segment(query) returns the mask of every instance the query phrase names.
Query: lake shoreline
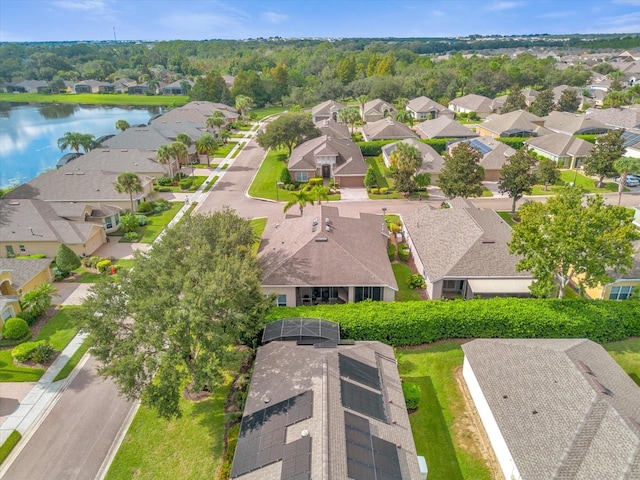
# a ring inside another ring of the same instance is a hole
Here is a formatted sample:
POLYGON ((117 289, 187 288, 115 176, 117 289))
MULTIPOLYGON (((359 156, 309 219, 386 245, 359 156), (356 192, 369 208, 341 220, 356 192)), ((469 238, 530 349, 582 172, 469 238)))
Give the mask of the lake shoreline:
POLYGON ((0 93, 0 102, 11 103, 30 103, 37 104, 60 103, 66 103, 82 105, 119 106, 132 106, 151 107, 155 106, 164 107, 175 107, 185 105, 189 100, 187 96, 167 96, 155 95, 151 96, 141 95, 115 94, 50 94, 28 93, 0 93))

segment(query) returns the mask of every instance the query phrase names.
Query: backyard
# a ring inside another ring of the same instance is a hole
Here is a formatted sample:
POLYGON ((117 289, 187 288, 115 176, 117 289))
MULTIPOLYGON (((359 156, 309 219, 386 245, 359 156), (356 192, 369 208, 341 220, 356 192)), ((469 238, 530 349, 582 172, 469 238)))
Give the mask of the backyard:
POLYGON ((604 188, 599 188, 595 186, 596 180, 593 179, 573 170, 561 170, 561 178, 555 185, 551 186, 550 185, 546 191, 543 185, 536 185, 533 189, 532 195, 553 195, 557 193, 567 184, 575 183, 578 186, 582 186, 586 193, 614 193, 618 191, 618 184, 614 182, 605 182, 604 188))

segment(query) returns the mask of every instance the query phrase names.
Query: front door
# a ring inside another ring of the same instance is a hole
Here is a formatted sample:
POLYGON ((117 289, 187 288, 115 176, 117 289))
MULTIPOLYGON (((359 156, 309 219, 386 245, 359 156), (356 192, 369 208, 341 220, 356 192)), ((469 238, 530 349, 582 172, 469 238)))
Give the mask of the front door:
POLYGON ((331 173, 331 169, 330 165, 323 165, 322 168, 322 177, 325 178, 330 178, 331 173))

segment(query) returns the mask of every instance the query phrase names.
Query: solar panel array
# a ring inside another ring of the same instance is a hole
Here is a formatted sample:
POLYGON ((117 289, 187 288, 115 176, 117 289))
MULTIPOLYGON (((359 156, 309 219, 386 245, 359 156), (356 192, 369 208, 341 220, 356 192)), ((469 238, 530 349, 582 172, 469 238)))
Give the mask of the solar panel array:
POLYGON ((343 406, 350 409, 376 419, 386 422, 386 416, 382 394, 366 389, 348 381, 341 379, 341 393, 343 406))
POLYGON ((469 142, 469 145, 483 155, 484 155, 492 151, 490 147, 479 141, 474 139, 469 142))
POLYGON ((265 327, 262 340, 265 343, 275 340, 292 340, 309 341, 313 343, 320 341, 330 342, 336 345, 340 342, 340 328, 338 323, 328 321, 323 319, 301 318, 288 318, 277 321, 268 323, 265 327))
MULTIPOLYGON (((291 449, 285 444, 287 427, 312 416, 313 402, 313 391, 308 391, 283 401, 269 406, 250 415, 243 417, 232 468, 231 479, 278 461, 283 460, 285 451, 291 453, 291 449)), ((302 470, 292 469, 297 474, 302 474, 302 470)), ((294 461, 294 466, 304 462, 294 461)), ((299 456, 296 448, 294 457, 299 456)), ((311 452, 309 442, 308 457, 311 452)), ((310 478, 306 477, 291 477, 294 478, 310 478)), ((288 459, 288 466, 292 460, 288 459)))
POLYGON ((640 133, 632 131, 626 130, 622 135, 623 140, 624 138, 624 146, 627 147, 635 145, 640 142, 640 133))
POLYGON ((401 480, 402 476, 397 449, 395 445, 371 434, 369 421, 352 413, 344 411, 347 461, 347 472, 350 479, 357 480, 401 480))
POLYGON ((311 436, 300 438, 296 441, 285 444, 281 474, 281 480, 309 480, 311 477, 311 436))
POLYGON ((364 363, 341 354, 339 354, 339 367, 341 376, 357 381, 357 382, 375 389, 379 391, 381 390, 381 384, 378 370, 377 368, 364 363))

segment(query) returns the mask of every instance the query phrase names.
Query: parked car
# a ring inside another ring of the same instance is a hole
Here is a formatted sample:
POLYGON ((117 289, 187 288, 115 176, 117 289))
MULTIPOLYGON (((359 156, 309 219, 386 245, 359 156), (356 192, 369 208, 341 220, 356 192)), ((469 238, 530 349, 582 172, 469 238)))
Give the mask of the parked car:
MULTIPOLYGON (((625 181, 625 186, 630 187, 636 187, 640 186, 640 179, 638 178, 634 175, 627 175, 625 181)), ((614 179, 616 183, 620 183, 621 177, 617 177, 614 179)))

